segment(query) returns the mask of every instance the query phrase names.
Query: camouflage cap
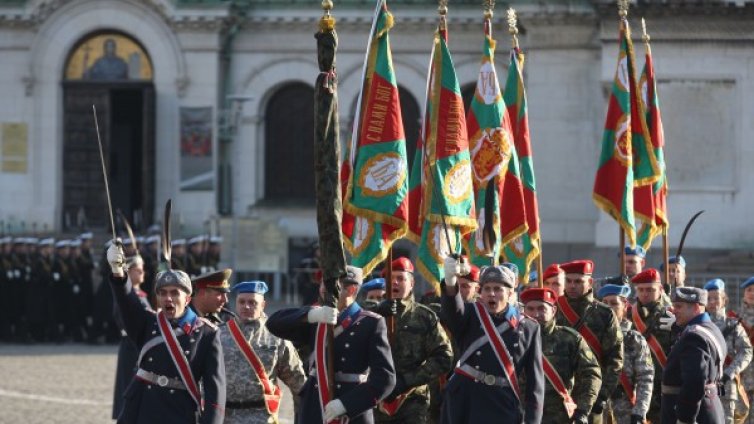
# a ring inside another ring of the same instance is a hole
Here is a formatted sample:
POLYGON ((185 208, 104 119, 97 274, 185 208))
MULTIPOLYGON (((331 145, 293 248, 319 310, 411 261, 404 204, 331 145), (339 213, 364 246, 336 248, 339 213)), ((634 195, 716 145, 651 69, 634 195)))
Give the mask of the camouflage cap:
POLYGON ((192 285, 189 277, 184 271, 168 269, 168 270, 158 273, 156 277, 154 288, 155 292, 163 287, 170 286, 176 286, 181 290, 190 295, 192 292, 192 285))
POLYGON ((694 303, 706 306, 708 297, 707 291, 699 288, 693 287, 678 287, 673 291, 672 300, 673 302, 694 303))
POLYGON ((500 266, 491 266, 485 267, 481 270, 480 281, 480 287, 487 283, 500 283, 510 288, 514 288, 515 286, 516 275, 508 267, 500 266))

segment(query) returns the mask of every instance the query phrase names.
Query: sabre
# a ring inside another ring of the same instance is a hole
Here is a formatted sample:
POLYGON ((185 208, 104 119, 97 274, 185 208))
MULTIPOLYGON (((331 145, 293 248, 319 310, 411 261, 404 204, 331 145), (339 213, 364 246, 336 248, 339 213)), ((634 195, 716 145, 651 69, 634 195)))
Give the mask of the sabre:
POLYGON ((107 175, 107 171, 104 159, 103 149, 99 130, 96 109, 95 105, 92 105, 93 109, 93 113, 100 156, 103 174, 104 183, 105 187, 107 200, 112 232, 113 240, 116 240, 116 229, 115 229, 113 212, 111 200, 107 175))
MULTIPOLYGON (((685 227, 682 234, 676 254, 676 258, 679 259, 681 256, 685 242, 686 238, 691 227, 695 221, 705 210, 700 210, 694 215, 692 217, 688 222, 685 227)), ((673 285, 669 288, 677 287, 677 281, 678 277, 676 273, 673 281, 673 285)))
POLYGON ((122 220, 126 229, 128 235, 130 240, 131 240, 131 244, 134 251, 138 256, 138 249, 136 239, 131 226, 126 218, 120 210, 117 211, 117 212, 122 220))

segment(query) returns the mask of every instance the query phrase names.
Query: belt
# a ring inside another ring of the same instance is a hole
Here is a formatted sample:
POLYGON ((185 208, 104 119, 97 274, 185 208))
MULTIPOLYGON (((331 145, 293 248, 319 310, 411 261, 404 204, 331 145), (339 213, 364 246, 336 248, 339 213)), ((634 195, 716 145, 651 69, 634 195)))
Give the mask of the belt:
POLYGON ((160 387, 175 389, 186 390, 184 383, 178 378, 170 378, 166 376, 156 374, 146 370, 139 368, 136 373, 136 377, 142 381, 156 385, 160 387))
POLYGON ((267 407, 264 400, 255 400, 251 401, 242 401, 238 402, 234 401, 226 401, 225 406, 226 409, 259 409, 267 407))
MULTIPOLYGON (((335 381, 341 383, 352 383, 356 384, 365 383, 368 379, 369 374, 367 373, 362 374, 350 373, 344 373, 339 371, 335 373, 335 381)), ((316 377, 316 369, 312 368, 309 375, 312 377, 316 377)))
POLYGON ((510 384, 505 376, 497 376, 492 374, 488 374, 476 369, 468 364, 464 364, 455 369, 455 373, 474 380, 475 382, 479 382, 489 386, 510 387, 510 384))
MULTIPOLYGON (((663 395, 676 395, 680 394, 681 386, 671 386, 663 384, 661 387, 661 391, 663 395)), ((704 386, 705 395, 710 395, 718 393, 718 388, 716 384, 708 384, 704 386)))

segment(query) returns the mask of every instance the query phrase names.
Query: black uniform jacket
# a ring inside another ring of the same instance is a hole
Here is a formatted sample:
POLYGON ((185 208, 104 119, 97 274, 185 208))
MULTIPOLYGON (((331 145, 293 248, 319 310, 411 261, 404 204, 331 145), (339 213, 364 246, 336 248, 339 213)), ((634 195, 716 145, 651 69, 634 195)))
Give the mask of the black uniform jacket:
MULTIPOLYGON (((540 328, 537 322, 521 314, 514 305, 510 305, 499 315, 491 315, 493 325, 498 326, 507 320, 516 324, 502 333, 502 339, 513 360, 522 394, 521 405, 516 401, 514 391, 509 387, 488 386, 462 375, 454 374, 446 387, 445 405, 443 405, 441 423, 508 422, 534 424, 540 423, 542 418, 544 394, 544 375, 542 365, 542 353, 540 328)), ((461 356, 476 339, 486 336, 472 303, 464 303, 459 292, 454 296, 443 295, 441 301, 443 314, 447 317, 451 332, 458 343, 461 356)), ((465 363, 479 371, 497 376, 504 376, 503 370, 490 343, 486 343, 470 355, 465 363)))
MULTIPOLYGON (((339 382, 336 375, 335 394, 332 399, 340 399, 352 424, 373 422, 372 408, 392 391, 396 381, 395 371, 390 348, 388 343, 385 319, 374 313, 362 310, 357 303, 353 303, 340 314, 339 325, 345 316, 352 316, 351 324, 344 328, 334 339, 334 365, 336 373, 357 374, 369 374, 365 383, 353 383, 339 382)), ((316 324, 308 323, 307 316, 312 307, 303 307, 280 310, 269 317, 266 324, 271 333, 279 337, 290 340, 295 343, 308 344, 314 351, 316 324)), ((316 377, 311 374, 300 393, 301 399, 298 423, 315 424, 322 424, 322 412, 320 404, 316 377)))
MULTIPOLYGON (((118 420, 119 423, 170 424, 182 424, 198 422, 204 424, 219 424, 223 423, 226 394, 225 383, 225 370, 222 349, 217 328, 198 316, 193 322, 170 322, 175 327, 189 324, 187 333, 176 337, 188 360, 195 380, 203 389, 203 410, 196 419, 197 408, 195 402, 186 390, 165 388, 134 378, 126 390, 124 408, 118 420)), ((131 290, 126 278, 111 277, 112 289, 128 335, 139 350, 152 338, 161 337, 155 313, 146 309, 135 292, 131 290)), ((144 370, 173 379, 181 379, 165 343, 161 343, 146 352, 139 366, 144 370)))

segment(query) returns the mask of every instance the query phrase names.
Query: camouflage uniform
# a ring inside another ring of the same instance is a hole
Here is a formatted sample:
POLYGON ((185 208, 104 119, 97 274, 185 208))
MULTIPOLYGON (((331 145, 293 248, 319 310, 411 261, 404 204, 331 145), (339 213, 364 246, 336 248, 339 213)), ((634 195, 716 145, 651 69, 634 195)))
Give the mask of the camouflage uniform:
POLYGON ((637 415, 645 418, 650 406, 653 390, 653 383, 655 372, 652 355, 646 340, 639 332, 633 329, 631 321, 624 319, 620 324, 623 333, 624 347, 624 354, 623 371, 628 377, 634 388, 635 404, 632 405, 622 385, 614 391, 610 402, 613 415, 617 424, 630 424, 632 415, 637 415))
MULTIPOLYGON (((587 294, 575 299, 564 296, 567 302, 580 318, 577 323, 578 327, 573 329, 578 331, 581 326, 585 326, 592 331, 600 343, 602 351, 602 357, 598 359, 601 367, 602 383, 596 402, 608 400, 618 384, 620 374, 623 364, 623 336, 618 322, 613 312, 607 305, 594 299, 593 291, 589 291, 587 294)), ((557 316, 557 325, 572 327, 563 313, 562 308, 559 308, 557 316)), ((590 423, 602 423, 601 418, 595 414, 590 414, 590 423)))
MULTIPOLYGON (((225 423, 263 424, 276 422, 264 405, 254 408, 233 408, 234 404, 245 403, 263 403, 263 388, 254 371, 245 357, 239 349, 226 324, 220 327, 220 339, 225 363, 227 396, 225 414, 225 423)), ((294 394, 298 393, 307 379, 300 359, 290 342, 272 335, 265 327, 266 315, 258 320, 239 323, 239 327, 244 336, 250 343, 263 365, 272 384, 277 384, 277 379, 282 380, 294 394)))
MULTIPOLYGON (((599 363, 589 347, 582 337, 571 328, 557 325, 554 319, 542 325, 541 337, 542 341, 542 353, 548 359, 563 381, 573 400, 576 404, 577 409, 588 413, 596 399, 601 385, 601 373, 599 363)), ((562 397, 548 381, 545 385, 543 424, 560 424, 570 422, 562 397)))
MULTIPOLYGON (((662 330, 658 327, 660 318, 666 314, 666 308, 671 305, 662 299, 643 305, 637 300, 632 307, 637 308, 640 316, 647 327, 647 331, 642 335, 647 339, 651 335, 657 339, 666 356, 669 355, 672 344, 673 335, 667 330, 662 330)), ((650 352, 654 366, 654 374, 652 396, 649 408, 647 412, 646 417, 650 422, 657 423, 661 422, 661 389, 663 368, 654 354, 650 352)))
POLYGON ((743 327, 736 316, 728 316, 724 308, 720 308, 715 314, 709 313, 710 317, 720 330, 725 338, 728 355, 727 356, 725 362, 724 374, 732 378, 724 386, 724 393, 721 398, 725 414, 726 423, 731 424, 734 422, 734 413, 737 409, 742 410, 749 409, 742 405, 737 405, 740 401, 738 394, 738 386, 735 379, 743 370, 747 368, 752 359, 752 347, 748 337, 743 327))
MULTIPOLYGON (((742 382, 743 386, 746 388, 746 392, 750 401, 754 398, 754 366, 750 366, 746 367, 741 374, 742 382)), ((742 321, 742 324, 750 328, 754 325, 754 306, 742 302, 739 314, 738 315, 742 321)), ((749 424, 754 424, 754 414, 750 413, 745 422, 749 424)))
POLYGON ((381 411, 379 407, 375 410, 375 423, 397 423, 410 422, 419 424, 428 422, 429 416, 430 392, 428 383, 436 381, 439 376, 447 374, 452 369, 453 353, 450 341, 440 323, 436 314, 428 307, 416 302, 412 294, 409 297, 400 301, 395 319, 395 333, 391 349, 396 371, 397 381, 396 387, 404 392, 411 390, 411 393, 400 408, 393 416, 389 416, 381 411))

